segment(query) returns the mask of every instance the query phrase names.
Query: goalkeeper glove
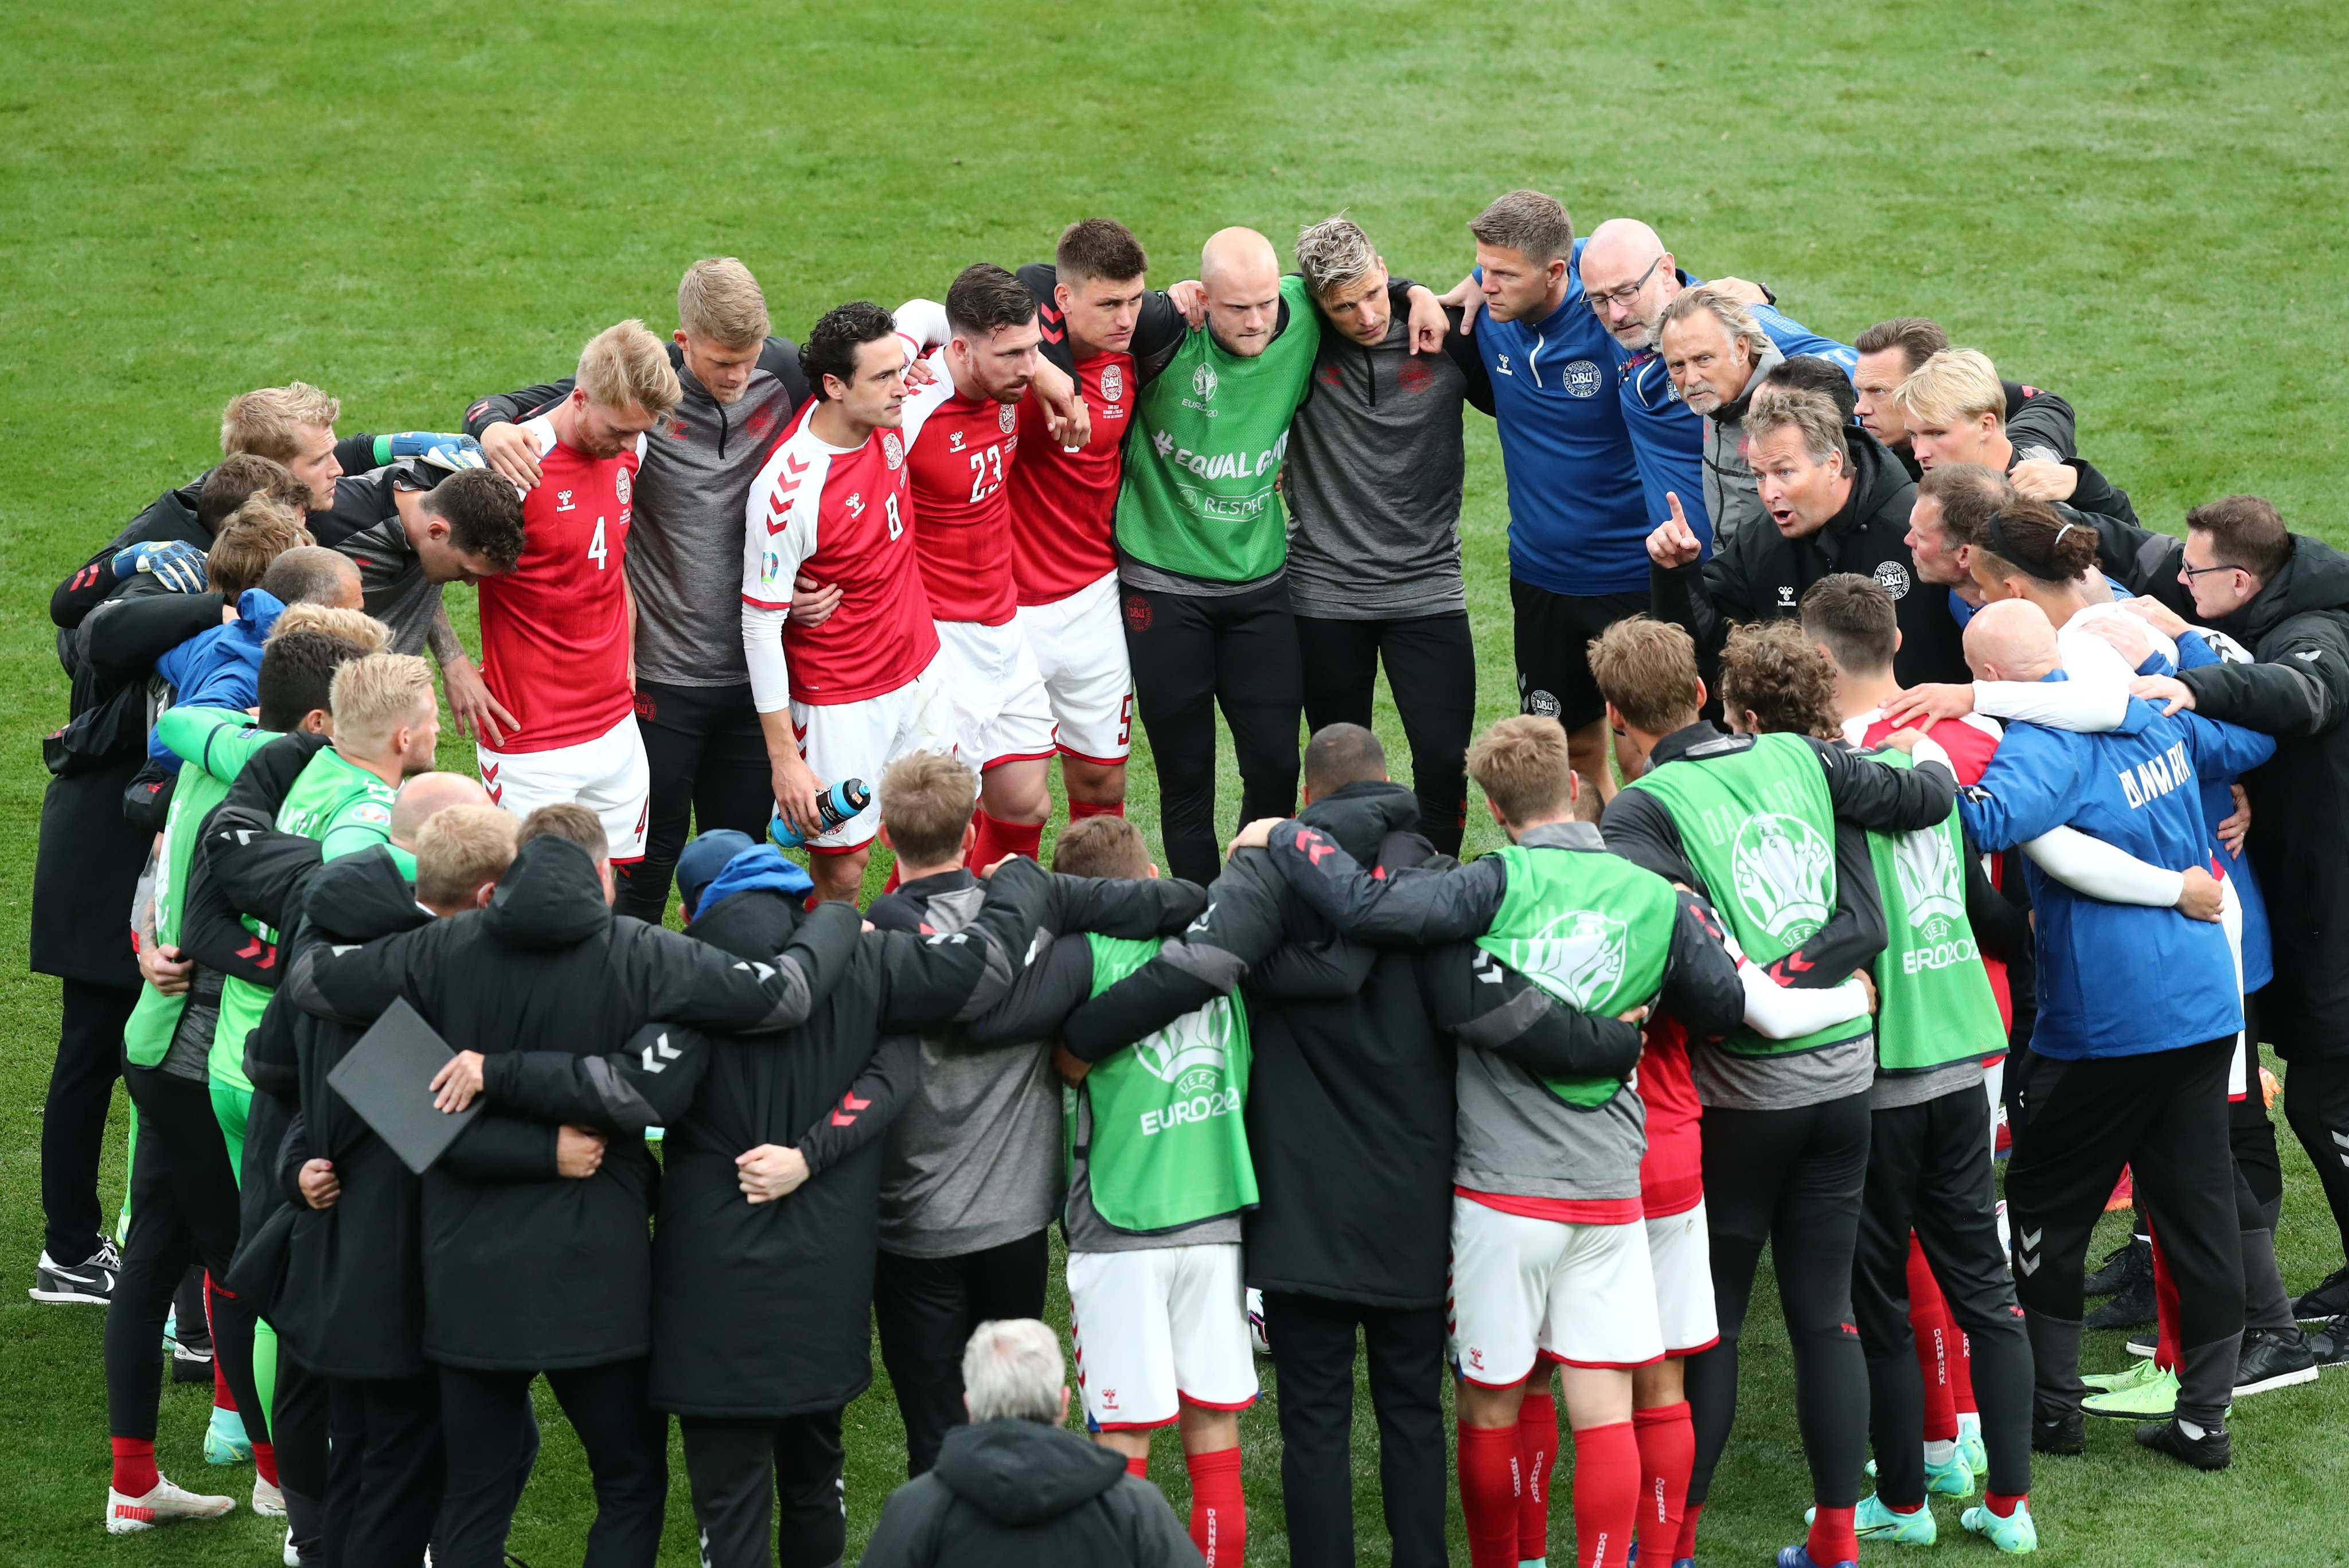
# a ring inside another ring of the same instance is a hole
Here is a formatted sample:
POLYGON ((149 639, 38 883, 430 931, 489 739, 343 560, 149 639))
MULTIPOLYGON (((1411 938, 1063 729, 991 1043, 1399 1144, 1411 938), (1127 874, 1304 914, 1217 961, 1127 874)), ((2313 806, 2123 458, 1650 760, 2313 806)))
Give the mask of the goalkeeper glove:
POLYGON ((416 458, 434 467, 450 471, 486 467, 478 441, 470 435, 414 431, 376 437, 375 456, 380 464, 402 458, 416 458))
POLYGON ((111 570, 118 583, 138 573, 148 573, 171 592, 191 593, 204 592, 207 576, 206 551, 188 541, 143 542, 118 552, 111 560, 111 570))

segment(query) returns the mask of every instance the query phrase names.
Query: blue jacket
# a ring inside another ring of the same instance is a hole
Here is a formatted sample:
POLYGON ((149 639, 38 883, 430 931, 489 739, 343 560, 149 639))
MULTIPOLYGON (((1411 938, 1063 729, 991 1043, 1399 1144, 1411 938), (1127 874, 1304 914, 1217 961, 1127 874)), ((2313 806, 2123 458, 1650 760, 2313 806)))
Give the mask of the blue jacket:
MULTIPOLYGON (((175 688, 174 705, 242 710, 252 708, 257 702, 257 677, 265 642, 285 607, 273 594, 254 587, 239 596, 237 619, 191 637, 156 659, 155 670, 175 688)), ((181 760, 150 731, 147 754, 175 774, 181 760)))
MULTIPOLYGON (((2209 839, 2199 798, 2199 779, 2238 773, 2266 759, 2274 748, 2269 738, 2185 711, 2170 717, 2134 698, 2119 729, 2101 734, 2073 733, 2025 723, 2012 724, 1980 782, 1959 791, 1959 808, 1967 831, 1984 851, 2004 850, 2067 823, 2166 869, 2208 864, 2209 839)), ((2023 870, 2035 912, 2038 1012, 2032 1049, 2054 1058, 2111 1057, 2179 1048, 2234 1034, 2243 1026, 2240 997, 2227 942, 2219 924, 2189 919, 2174 910, 2108 903, 2083 896, 2045 875, 2026 859, 2023 870)))
MULTIPOLYGON (((1703 421, 1680 399, 1659 351, 1652 347, 1634 355, 1610 337, 1619 397, 1651 527, 1670 515, 1665 493, 1678 494, 1685 515, 1710 553, 1711 521, 1705 505, 1702 464, 1703 421)), ((1856 370, 1857 350, 1814 334, 1766 304, 1752 308, 1757 323, 1784 356, 1812 355, 1829 359, 1850 377, 1856 370)), ((1698 286, 1702 282, 1682 271, 1679 274, 1683 286, 1698 286)))
POLYGON ((1495 321, 1486 313, 1472 335, 1491 383, 1510 501, 1509 557, 1512 575, 1553 593, 1584 595, 1647 592, 1646 536, 1651 528, 1620 400, 1606 395, 1615 341, 1589 306, 1578 272, 1583 240, 1576 241, 1567 294, 1558 308, 1541 322, 1495 321))
MULTIPOLYGON (((2222 777, 2202 779, 2199 794, 2206 825, 2209 830, 2209 848, 2234 886, 2243 912, 2240 941, 2244 992, 2257 992, 2273 978, 2271 946, 2265 899, 2248 853, 2229 851, 2216 837, 2217 824, 2233 814, 2235 809, 2230 786, 2239 780, 2231 771, 2222 777)), ((2179 654, 2178 669, 2191 669, 2223 662, 2199 634, 2189 629, 2177 639, 2179 654)), ((2166 658, 2157 651, 2139 670, 2139 674, 2174 675, 2166 658)))

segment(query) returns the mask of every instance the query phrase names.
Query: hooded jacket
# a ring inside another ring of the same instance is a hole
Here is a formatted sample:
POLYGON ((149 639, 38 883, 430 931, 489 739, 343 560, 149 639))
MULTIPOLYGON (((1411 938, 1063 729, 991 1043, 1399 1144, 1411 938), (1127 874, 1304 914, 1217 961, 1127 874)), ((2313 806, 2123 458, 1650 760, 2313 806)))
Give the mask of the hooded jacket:
POLYGON ((1157 1487, 1127 1472, 1123 1458, 1073 1431, 1030 1421, 1000 1419, 955 1428, 947 1434, 936 1468, 892 1493, 864 1553, 860 1568, 921 1568, 951 1563, 956 1568, 1032 1568, 1038 1563, 1088 1568, 1171 1568, 1201 1563, 1198 1552, 1157 1487))
POLYGON ((1873 576, 1893 598, 1902 639, 1894 669, 1902 685, 1969 680, 1960 628, 1950 614, 1946 593, 1918 583, 1906 539, 1916 487, 1898 462, 1871 436, 1855 429, 1846 431, 1852 484, 1844 507, 1820 529, 1798 539, 1785 538, 1765 513, 1754 526, 1742 529, 1707 562, 1669 569, 1650 563, 1652 613, 1688 630, 1706 660, 1719 654, 1731 624, 1795 617, 1803 593, 1822 577, 1844 572, 1873 576))
MULTIPOLYGON (((728 1033, 770 1033, 802 1024, 846 969, 860 922, 851 905, 820 905, 771 962, 731 959, 710 946, 612 913, 586 851, 556 838, 525 842, 487 906, 354 949, 305 949, 284 982, 295 1002, 315 1014, 367 1021, 403 995, 457 1050, 609 1056, 654 1020, 728 1033)), ((492 1119, 471 1123, 425 1176, 421 1228, 427 1359, 471 1368, 525 1370, 602 1365, 647 1354, 650 1346, 650 1219, 657 1171, 639 1135, 616 1133, 595 1174, 584 1180, 547 1179, 557 1130, 492 1119)))
POLYGON ((2349 1057, 2349 967, 2339 941, 2349 922, 2349 559, 2318 540, 2293 534, 2292 556, 2245 607, 2215 624, 2253 652, 2255 664, 2218 664, 2184 671, 2178 677, 2195 693, 2196 712, 2273 735, 2278 743, 2273 758, 2240 779, 2252 804, 2256 827, 2246 843, 2265 893, 2275 975, 2258 1008, 2260 1032, 2285 1058, 2349 1057))

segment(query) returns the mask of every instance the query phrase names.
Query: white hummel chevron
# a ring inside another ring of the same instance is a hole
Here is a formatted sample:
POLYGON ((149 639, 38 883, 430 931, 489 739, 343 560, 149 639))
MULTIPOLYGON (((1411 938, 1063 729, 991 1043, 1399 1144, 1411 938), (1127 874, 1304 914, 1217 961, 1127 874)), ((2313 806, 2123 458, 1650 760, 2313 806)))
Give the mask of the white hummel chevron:
POLYGON ((647 1047, 641 1055, 640 1061, 645 1071, 656 1074, 665 1071, 667 1065, 681 1056, 681 1049, 670 1045, 668 1036, 664 1032, 657 1037, 653 1045, 647 1047))

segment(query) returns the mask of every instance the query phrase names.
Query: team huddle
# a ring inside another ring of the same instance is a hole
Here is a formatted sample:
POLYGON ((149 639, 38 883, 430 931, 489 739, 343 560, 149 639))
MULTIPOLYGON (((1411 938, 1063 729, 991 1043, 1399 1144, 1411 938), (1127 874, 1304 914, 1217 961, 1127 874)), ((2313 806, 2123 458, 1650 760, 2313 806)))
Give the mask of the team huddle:
POLYGON ((2072 406, 1908 316, 1837 342, 1792 321, 1761 284, 1695 278, 1635 219, 1578 237, 1560 202, 1520 190, 1475 218, 1475 268, 1445 294, 1397 276, 1345 217, 1303 229, 1290 275, 1254 230, 1212 235, 1195 278, 1154 292, 1135 236, 1105 218, 1071 224, 1048 264, 966 267, 935 300, 840 304, 793 344, 738 260, 688 268, 670 343, 630 319, 595 335, 570 377, 478 400, 456 430, 337 438, 338 401, 300 381, 230 402, 219 466, 153 502, 52 595, 70 717, 49 739, 32 942, 65 1001, 44 1130, 40 1301, 104 1303, 112 1533, 233 1511, 157 1469, 161 1368, 215 1384, 206 1460, 254 1466, 251 1508, 286 1519, 286 1563, 497 1568, 539 1447, 530 1388, 543 1375, 584 1445, 596 1491, 590 1564, 650 1564, 665 1525, 672 1416, 709 1568, 843 1560, 843 1410, 870 1386, 875 1328, 909 1454, 863 1562, 1241 1563, 1241 1418, 1273 1361, 1291 1560, 1352 1562, 1351 1415, 1365 1354, 1394 1561, 1441 1564, 1454 1473, 1475 1568, 1544 1561, 1564 1402, 1577 1563, 1687 1564, 1737 1412, 1738 1346, 1765 1244, 1788 1334, 1811 1506, 1779 1568, 1851 1568, 1861 1539, 1932 1545, 1937 1495, 1999 1551, 2033 1552, 2033 1457, 2085 1452, 2092 1416, 2193 1468, 2227 1468, 2234 1403, 2349 1359, 2349 1266, 2294 1299, 2274 1256, 2282 1181, 2259 1042, 2289 1060, 2284 1107, 2349 1237, 2349 1016, 2323 933, 2348 912, 2349 562, 2251 495, 2213 500, 2159 534, 2077 449, 2072 406), (1516 714, 1473 738, 1476 664, 1458 541, 1467 407, 1495 419, 1506 473, 1516 714), (358 1109, 395 1034, 431 1052, 429 1152, 358 1109), (115 1078, 136 1120, 126 1213, 107 1224, 96 1179, 115 1078), (1155 769, 1164 878, 1123 804, 1136 718, 1155 769), (1084 1437, 1044 1306, 1060 1224, 1084 1437), (1175 1428, 1190 1487, 1187 1529, 1147 1480, 1154 1432, 1175 1428), (2125 1370, 2083 1369, 2084 1327, 2151 1328, 2125 1370), (1381 667, 1409 743, 1404 783, 1370 727, 1381 667), (1236 839, 1217 827, 1217 711, 1243 783, 1236 839), (2088 1278, 2097 1218, 2133 1201, 2134 1236, 2088 1278), (1463 863, 1472 778, 1506 848, 1463 863), (434 669, 474 771, 440 772, 434 669), (442 606, 448 583, 478 588, 478 663, 442 606), (894 856, 885 889, 858 912, 874 842, 894 856), (1057 763, 1067 820, 1040 867, 1057 763))

